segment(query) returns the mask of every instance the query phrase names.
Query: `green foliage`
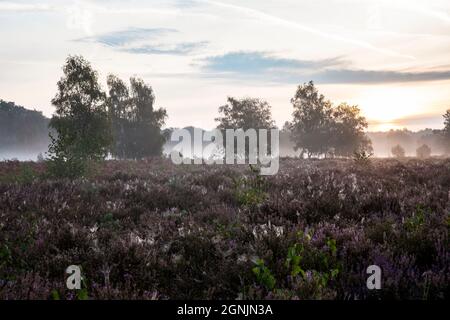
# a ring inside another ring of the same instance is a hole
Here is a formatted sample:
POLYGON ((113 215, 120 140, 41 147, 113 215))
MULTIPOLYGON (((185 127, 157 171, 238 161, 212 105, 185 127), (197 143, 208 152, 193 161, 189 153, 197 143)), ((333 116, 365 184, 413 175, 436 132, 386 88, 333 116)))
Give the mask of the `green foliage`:
MULTIPOLYGON (((250 150, 250 143, 245 142, 245 149, 241 153, 237 149, 237 135, 244 136, 249 129, 256 129, 254 130, 264 129, 269 130, 275 127, 275 124, 272 118, 271 107, 267 102, 259 99, 251 98, 236 99, 232 97, 228 97, 227 104, 219 107, 219 113, 222 115, 214 120, 219 122, 217 129, 222 130, 223 134, 223 145, 227 145, 227 136, 224 131, 227 129, 232 129, 236 130, 236 135, 234 139, 235 154, 239 157, 248 157, 250 151, 254 152, 258 152, 259 140, 259 136, 256 131, 256 137, 257 143, 254 150, 250 150), (237 130, 243 130, 238 132, 237 130)), ((270 136, 270 131, 267 132, 270 136)))
POLYGON ((252 271, 256 277, 259 284, 264 285, 267 289, 272 290, 274 289, 276 284, 276 280, 269 269, 265 266, 263 259, 259 259, 255 262, 256 266, 252 269, 252 271))
POLYGON ((60 296, 59 292, 55 289, 51 291, 51 300, 60 300, 60 296))
POLYGON ((130 88, 120 79, 110 74, 107 81, 109 89, 109 95, 107 99, 108 110, 112 125, 112 130, 114 141, 111 147, 111 153, 118 158, 123 159, 129 158, 138 159, 150 156, 161 155, 165 138, 161 132, 161 128, 164 124, 167 114, 166 110, 162 108, 156 109, 154 107, 155 97, 152 88, 146 84, 141 79, 133 78, 130 79, 130 88))
POLYGON ((371 162, 370 158, 374 155, 373 154, 372 152, 368 152, 364 150, 358 150, 353 152, 353 159, 357 164, 365 166, 369 165, 371 162))
POLYGON ((50 123, 50 127, 54 129, 57 134, 51 134, 51 143, 49 147, 50 163, 49 168, 51 173, 56 176, 63 176, 76 177, 84 174, 90 161, 97 161, 105 158, 111 140, 110 127, 105 107, 105 94, 99 86, 97 73, 92 68, 90 64, 80 56, 69 56, 63 69, 64 75, 58 83, 58 91, 52 103, 56 108, 56 112, 50 123))
POLYGON ((7 183, 29 184, 37 179, 41 176, 29 163, 21 163, 20 162, 19 169, 12 172, 9 172, 5 174, 0 176, 0 182, 7 183))
POLYGON ((274 127, 274 122, 271 115, 271 106, 265 101, 259 99, 249 98, 237 99, 232 97, 228 97, 228 103, 218 108, 222 116, 215 119, 215 121, 219 122, 218 129, 242 129, 246 130, 251 128, 256 129, 270 129, 274 127))
POLYGON ((267 193, 264 191, 265 187, 265 181, 263 176, 259 175, 259 169, 250 165, 251 171, 251 175, 247 177, 237 178, 234 179, 234 194, 236 199, 239 204, 244 206, 251 207, 256 206, 264 202, 267 197, 267 193))
POLYGON ((406 229, 410 232, 416 232, 422 228, 423 227, 426 220, 427 210, 425 210, 422 206, 418 206, 417 209, 410 217, 406 218, 404 224, 406 229))
POLYGON ((285 263, 287 268, 291 270, 290 272, 291 276, 295 277, 299 274, 304 277, 305 275, 305 271, 300 267, 300 263, 302 258, 302 254, 304 250, 304 249, 303 245, 297 243, 292 246, 288 248, 287 258, 285 263))

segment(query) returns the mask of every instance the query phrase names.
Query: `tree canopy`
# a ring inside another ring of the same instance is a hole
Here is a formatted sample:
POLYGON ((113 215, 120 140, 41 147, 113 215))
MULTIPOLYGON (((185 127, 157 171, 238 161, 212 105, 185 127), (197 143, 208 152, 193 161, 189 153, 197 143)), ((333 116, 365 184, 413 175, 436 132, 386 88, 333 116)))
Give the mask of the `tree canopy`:
POLYGON ((109 113, 111 119, 114 143, 111 149, 111 153, 118 158, 130 158, 137 159, 150 156, 161 155, 163 146, 165 139, 160 128, 164 125, 167 114, 166 110, 162 108, 156 109, 154 107, 155 98, 152 87, 146 84, 143 80, 136 78, 130 78, 130 88, 121 80, 115 76, 110 75, 107 80, 109 91, 109 95, 107 101, 109 113))
POLYGON ((85 171, 87 161, 104 159, 107 154, 111 140, 109 123, 106 111, 106 96, 99 85, 97 72, 93 70, 89 62, 80 56, 69 56, 63 68, 64 75, 57 83, 58 91, 52 102, 56 109, 53 117, 50 122, 50 126, 57 132, 51 135, 51 144, 49 148, 50 157, 58 171, 67 171, 67 173, 75 175, 81 174, 85 171))
POLYGON ((291 100, 294 109, 293 114, 293 121, 289 124, 296 150, 301 149, 302 153, 306 153, 308 157, 324 155, 325 156, 350 156, 356 151, 372 151, 370 139, 368 139, 364 132, 368 125, 366 119, 360 115, 360 109, 356 106, 351 106, 345 103, 340 104, 336 107, 319 92, 312 81, 299 86, 294 96, 291 100))
POLYGON ((259 99, 251 98, 247 98, 239 99, 231 97, 227 98, 228 103, 219 107, 219 112, 223 115, 215 119, 215 121, 219 122, 218 129, 242 129, 246 130, 251 128, 256 129, 270 129, 274 127, 274 121, 272 120, 271 107, 267 102, 259 99))

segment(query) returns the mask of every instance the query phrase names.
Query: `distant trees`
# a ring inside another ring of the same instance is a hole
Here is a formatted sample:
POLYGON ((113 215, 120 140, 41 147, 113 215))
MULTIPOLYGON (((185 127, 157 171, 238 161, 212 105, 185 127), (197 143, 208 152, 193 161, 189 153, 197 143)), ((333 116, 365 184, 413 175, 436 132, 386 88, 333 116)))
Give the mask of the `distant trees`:
POLYGON ((164 124, 167 114, 166 110, 162 108, 156 109, 154 107, 155 97, 152 88, 146 84, 140 79, 130 78, 130 88, 121 80, 115 76, 109 75, 107 81, 109 92, 107 102, 109 114, 111 119, 114 142, 111 149, 111 153, 116 157, 122 159, 130 158, 134 159, 138 159, 150 156, 161 155, 163 146, 165 139, 160 129, 164 124))
POLYGON ((38 152, 45 151, 49 141, 49 131, 48 129, 49 119, 44 116, 41 112, 25 109, 24 107, 17 105, 13 102, 8 102, 0 99, 0 151, 9 150, 21 150, 29 152, 32 150, 38 152))
POLYGON ((364 117, 360 116, 360 109, 356 106, 351 106, 344 103, 335 107, 315 88, 314 83, 311 81, 308 83, 298 86, 295 96, 290 100, 294 107, 293 116, 293 120, 290 124, 290 129, 292 133, 292 138, 295 143, 296 150, 301 149, 308 157, 324 155, 325 157, 330 156, 350 156, 356 151, 372 151, 370 139, 365 136, 364 130, 368 125, 364 117))
POLYGON ((64 76, 57 82, 58 92, 51 102, 56 108, 55 114, 50 122, 50 127, 54 129, 57 134, 51 134, 51 143, 49 150, 51 164, 55 174, 75 176, 85 173, 87 162, 103 159, 107 155, 111 141, 110 127, 106 111, 106 96, 99 85, 97 72, 93 70, 89 62, 80 56, 69 56, 63 68, 64 76))
POLYGON ((424 159, 425 158, 429 158, 431 155, 431 149, 428 145, 424 144, 417 148, 416 153, 417 157, 420 158, 424 159))
POLYGON ((392 155, 397 158, 404 158, 405 156, 405 152, 404 148, 400 145, 395 145, 391 150, 392 155))

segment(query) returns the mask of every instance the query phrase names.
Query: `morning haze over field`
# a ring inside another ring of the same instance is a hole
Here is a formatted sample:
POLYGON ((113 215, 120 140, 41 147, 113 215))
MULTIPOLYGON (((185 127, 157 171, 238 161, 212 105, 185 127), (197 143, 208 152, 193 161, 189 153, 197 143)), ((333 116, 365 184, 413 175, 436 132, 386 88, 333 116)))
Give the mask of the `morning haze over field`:
POLYGON ((231 1, 227 0, 157 1, 6 1, 0 0, 0 98, 41 111, 49 118, 55 110, 51 104, 61 72, 61 66, 69 54, 81 54, 99 71, 102 84, 106 87, 106 77, 109 72, 125 79, 135 75, 153 86, 158 104, 168 111, 167 127, 193 126, 210 129, 216 126, 217 108, 225 103, 227 96, 258 97, 267 101, 272 107, 272 115, 279 128, 291 118, 292 108, 290 101, 298 84, 313 80, 321 92, 334 103, 358 104, 369 123, 369 132, 403 128, 413 130, 442 128, 442 116, 450 104, 450 64, 448 60, 450 41, 450 3, 446 1, 363 1, 341 0, 331 1, 265 0, 231 1))
MULTIPOLYGON (((153 301, 144 307, 162 306, 166 320, 174 316, 200 319, 219 314, 217 299, 225 310, 219 315, 269 315, 268 308, 274 306, 274 319, 286 314, 304 314, 306 306, 335 313, 339 304, 323 308, 305 302, 312 300, 338 300, 352 308, 345 318, 358 307, 368 310, 361 300, 377 301, 372 310, 381 310, 379 300, 449 300, 450 145, 450 1, 278 0, 159 0, 0 1, 0 300, 174 300, 170 304, 153 301)), ((409 303, 404 308, 416 313, 409 303)))

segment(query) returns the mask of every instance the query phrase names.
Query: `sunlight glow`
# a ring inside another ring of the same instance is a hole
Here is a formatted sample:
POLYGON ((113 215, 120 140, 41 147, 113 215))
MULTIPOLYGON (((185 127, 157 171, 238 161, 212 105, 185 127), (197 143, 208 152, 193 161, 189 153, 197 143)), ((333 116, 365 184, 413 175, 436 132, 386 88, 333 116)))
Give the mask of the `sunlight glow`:
POLYGON ((376 127, 383 131, 391 129, 397 129, 398 125, 395 124, 395 120, 403 118, 413 114, 418 113, 426 107, 430 97, 428 97, 426 93, 418 91, 413 88, 400 86, 398 87, 386 87, 377 86, 373 87, 370 87, 363 91, 355 100, 360 107, 362 112, 368 120, 370 122, 376 123, 376 127))

